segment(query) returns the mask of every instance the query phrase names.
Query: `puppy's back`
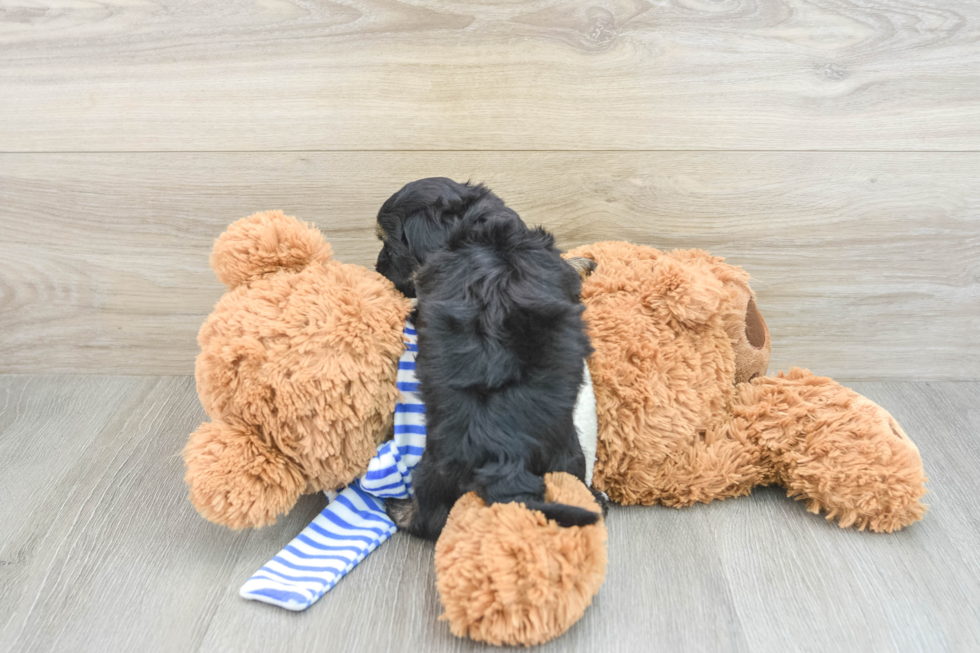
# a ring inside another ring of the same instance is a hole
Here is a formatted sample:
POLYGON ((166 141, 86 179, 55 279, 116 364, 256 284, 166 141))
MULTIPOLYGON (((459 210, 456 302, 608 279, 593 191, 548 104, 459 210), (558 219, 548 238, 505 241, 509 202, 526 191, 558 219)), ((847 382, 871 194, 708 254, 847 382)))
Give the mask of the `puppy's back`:
POLYGON ((544 503, 543 474, 549 471, 569 471, 583 479, 584 461, 571 418, 582 376, 583 361, 591 352, 581 316, 583 309, 578 300, 581 281, 574 269, 563 261, 551 235, 544 230, 527 228, 511 210, 489 212, 463 221, 450 236, 446 249, 432 255, 417 276, 420 318, 417 369, 429 424, 431 454, 445 463, 445 473, 457 478, 459 494, 475 489, 486 502, 519 500, 565 526, 594 523, 599 516, 581 508, 544 503))
POLYGON ((425 321, 424 336, 433 345, 426 348, 425 357, 444 363, 450 387, 457 389, 475 388, 491 391, 512 383, 570 386, 573 406, 580 379, 582 360, 591 353, 581 316, 584 309, 579 300, 581 277, 563 260, 551 234, 542 229, 528 228, 513 212, 506 210, 479 215, 460 224, 449 237, 446 249, 434 254, 418 275, 420 318, 425 321))

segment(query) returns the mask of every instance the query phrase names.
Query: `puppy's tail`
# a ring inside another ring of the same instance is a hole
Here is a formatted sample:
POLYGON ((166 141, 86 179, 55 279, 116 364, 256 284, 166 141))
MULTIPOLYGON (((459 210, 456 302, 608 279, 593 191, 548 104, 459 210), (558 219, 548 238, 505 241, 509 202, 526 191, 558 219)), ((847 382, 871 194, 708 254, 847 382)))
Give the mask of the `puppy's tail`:
POLYGON ((528 509, 542 512, 548 520, 554 520, 560 527, 585 526, 594 524, 600 519, 600 514, 577 506, 558 503, 550 503, 534 501, 528 501, 524 503, 528 509))
POLYGON ((497 462, 485 465, 476 472, 479 496, 488 504, 515 502, 523 503, 530 510, 540 511, 548 520, 554 520, 560 527, 585 526, 595 524, 602 516, 598 513, 578 506, 545 501, 545 484, 543 478, 518 465, 497 462))

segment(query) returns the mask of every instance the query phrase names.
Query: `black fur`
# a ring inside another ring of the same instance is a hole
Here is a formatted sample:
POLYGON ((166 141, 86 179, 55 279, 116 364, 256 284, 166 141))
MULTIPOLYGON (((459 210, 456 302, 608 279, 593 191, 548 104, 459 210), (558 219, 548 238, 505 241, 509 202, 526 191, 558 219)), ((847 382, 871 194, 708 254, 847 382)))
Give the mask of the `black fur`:
MULTIPOLYGON (((410 261, 387 259, 384 269, 393 276, 419 267, 413 290, 417 290, 419 347, 416 368, 426 409, 427 441, 425 452, 414 473, 415 499, 388 502, 388 513, 399 526, 420 537, 437 539, 457 498, 473 490, 487 503, 518 501, 565 526, 594 524, 600 515, 580 507, 544 502, 544 473, 564 470, 584 480, 585 462, 571 417, 583 375, 583 360, 592 352, 581 320, 580 275, 562 259, 552 236, 542 229, 529 229, 514 212, 482 186, 468 186, 430 210, 412 197, 411 183, 384 206, 388 221, 382 227, 390 238, 399 230, 391 221, 401 221, 401 233, 423 233, 421 240, 410 236, 402 252, 410 261), (421 218, 426 227, 415 230, 410 223, 421 218), (480 197, 468 202, 459 197, 471 193, 480 197), (412 250, 424 252, 421 262, 412 250), (399 214, 398 205, 412 208, 399 214)), ((429 192, 434 184, 457 191, 458 184, 447 180, 421 180, 419 188, 429 192)), ((400 287, 406 286, 412 279, 390 277, 400 287)))
MULTIPOLYGON (((499 209, 508 210, 502 200, 483 185, 457 182, 447 178, 435 177, 411 182, 393 195, 383 204, 377 217, 378 234, 384 244, 376 262, 376 271, 392 281, 406 297, 416 298, 414 276, 431 252, 444 248, 451 230, 469 213, 499 209)), ((519 219, 516 213, 511 212, 514 218, 519 219)))

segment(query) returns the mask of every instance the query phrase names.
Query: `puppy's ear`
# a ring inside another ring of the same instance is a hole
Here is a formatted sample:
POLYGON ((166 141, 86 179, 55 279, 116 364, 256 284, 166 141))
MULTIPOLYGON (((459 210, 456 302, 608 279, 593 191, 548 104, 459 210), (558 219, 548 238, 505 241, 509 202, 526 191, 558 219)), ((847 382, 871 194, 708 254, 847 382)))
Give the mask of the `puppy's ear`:
POLYGON ((579 275, 583 281, 596 269, 597 263, 590 259, 582 257, 574 257, 566 259, 566 261, 579 275))
POLYGON ((386 243, 399 242, 402 238, 402 231, 401 220, 397 214, 381 211, 378 215, 375 228, 375 232, 379 239, 386 243))
POLYGON ((445 247, 454 229, 461 221, 459 215, 449 210, 438 210, 430 209, 414 215, 402 223, 401 238, 414 258, 416 265, 422 265, 430 254, 445 247))

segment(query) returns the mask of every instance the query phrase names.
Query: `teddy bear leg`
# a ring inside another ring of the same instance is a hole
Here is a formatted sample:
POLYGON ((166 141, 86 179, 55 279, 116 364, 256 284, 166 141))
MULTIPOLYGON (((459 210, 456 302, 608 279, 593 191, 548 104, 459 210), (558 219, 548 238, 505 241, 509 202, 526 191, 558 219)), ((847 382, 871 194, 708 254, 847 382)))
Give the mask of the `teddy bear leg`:
POLYGON ((658 469, 652 487, 656 489, 655 502, 672 507, 685 507, 699 503, 706 503, 750 494, 753 488, 768 483, 766 466, 762 462, 759 447, 739 435, 730 423, 723 423, 712 429, 698 429, 693 437, 694 441, 685 448, 674 452, 658 469))
POLYGON ((827 519, 837 519, 841 527, 853 526, 878 532, 892 532, 920 520, 926 509, 920 498, 926 493, 926 481, 919 453, 915 445, 890 414, 872 401, 828 378, 816 377, 806 370, 794 369, 787 375, 758 379, 748 385, 757 396, 760 420, 753 425, 771 457, 780 483, 786 487, 789 495, 805 500, 808 511, 826 514, 827 519))
MULTIPOLYGON (((498 503, 488 506, 472 491, 456 502, 436 546, 435 565, 439 595, 445 612, 439 619, 448 621, 452 634, 496 645, 529 646, 544 643, 562 634, 581 617, 604 581, 607 563, 606 528, 603 519, 589 526, 564 528, 518 503, 498 503)), ((587 486, 569 473, 556 472, 545 475, 546 501, 574 505, 593 511, 599 510, 587 486)))
POLYGON ((295 504, 306 485, 303 475, 294 462, 283 454, 265 444, 254 427, 215 420, 201 425, 191 436, 183 452, 187 470, 185 479, 190 489, 190 499, 200 514, 210 521, 233 528, 258 527, 273 523, 278 515, 286 512, 295 504))

